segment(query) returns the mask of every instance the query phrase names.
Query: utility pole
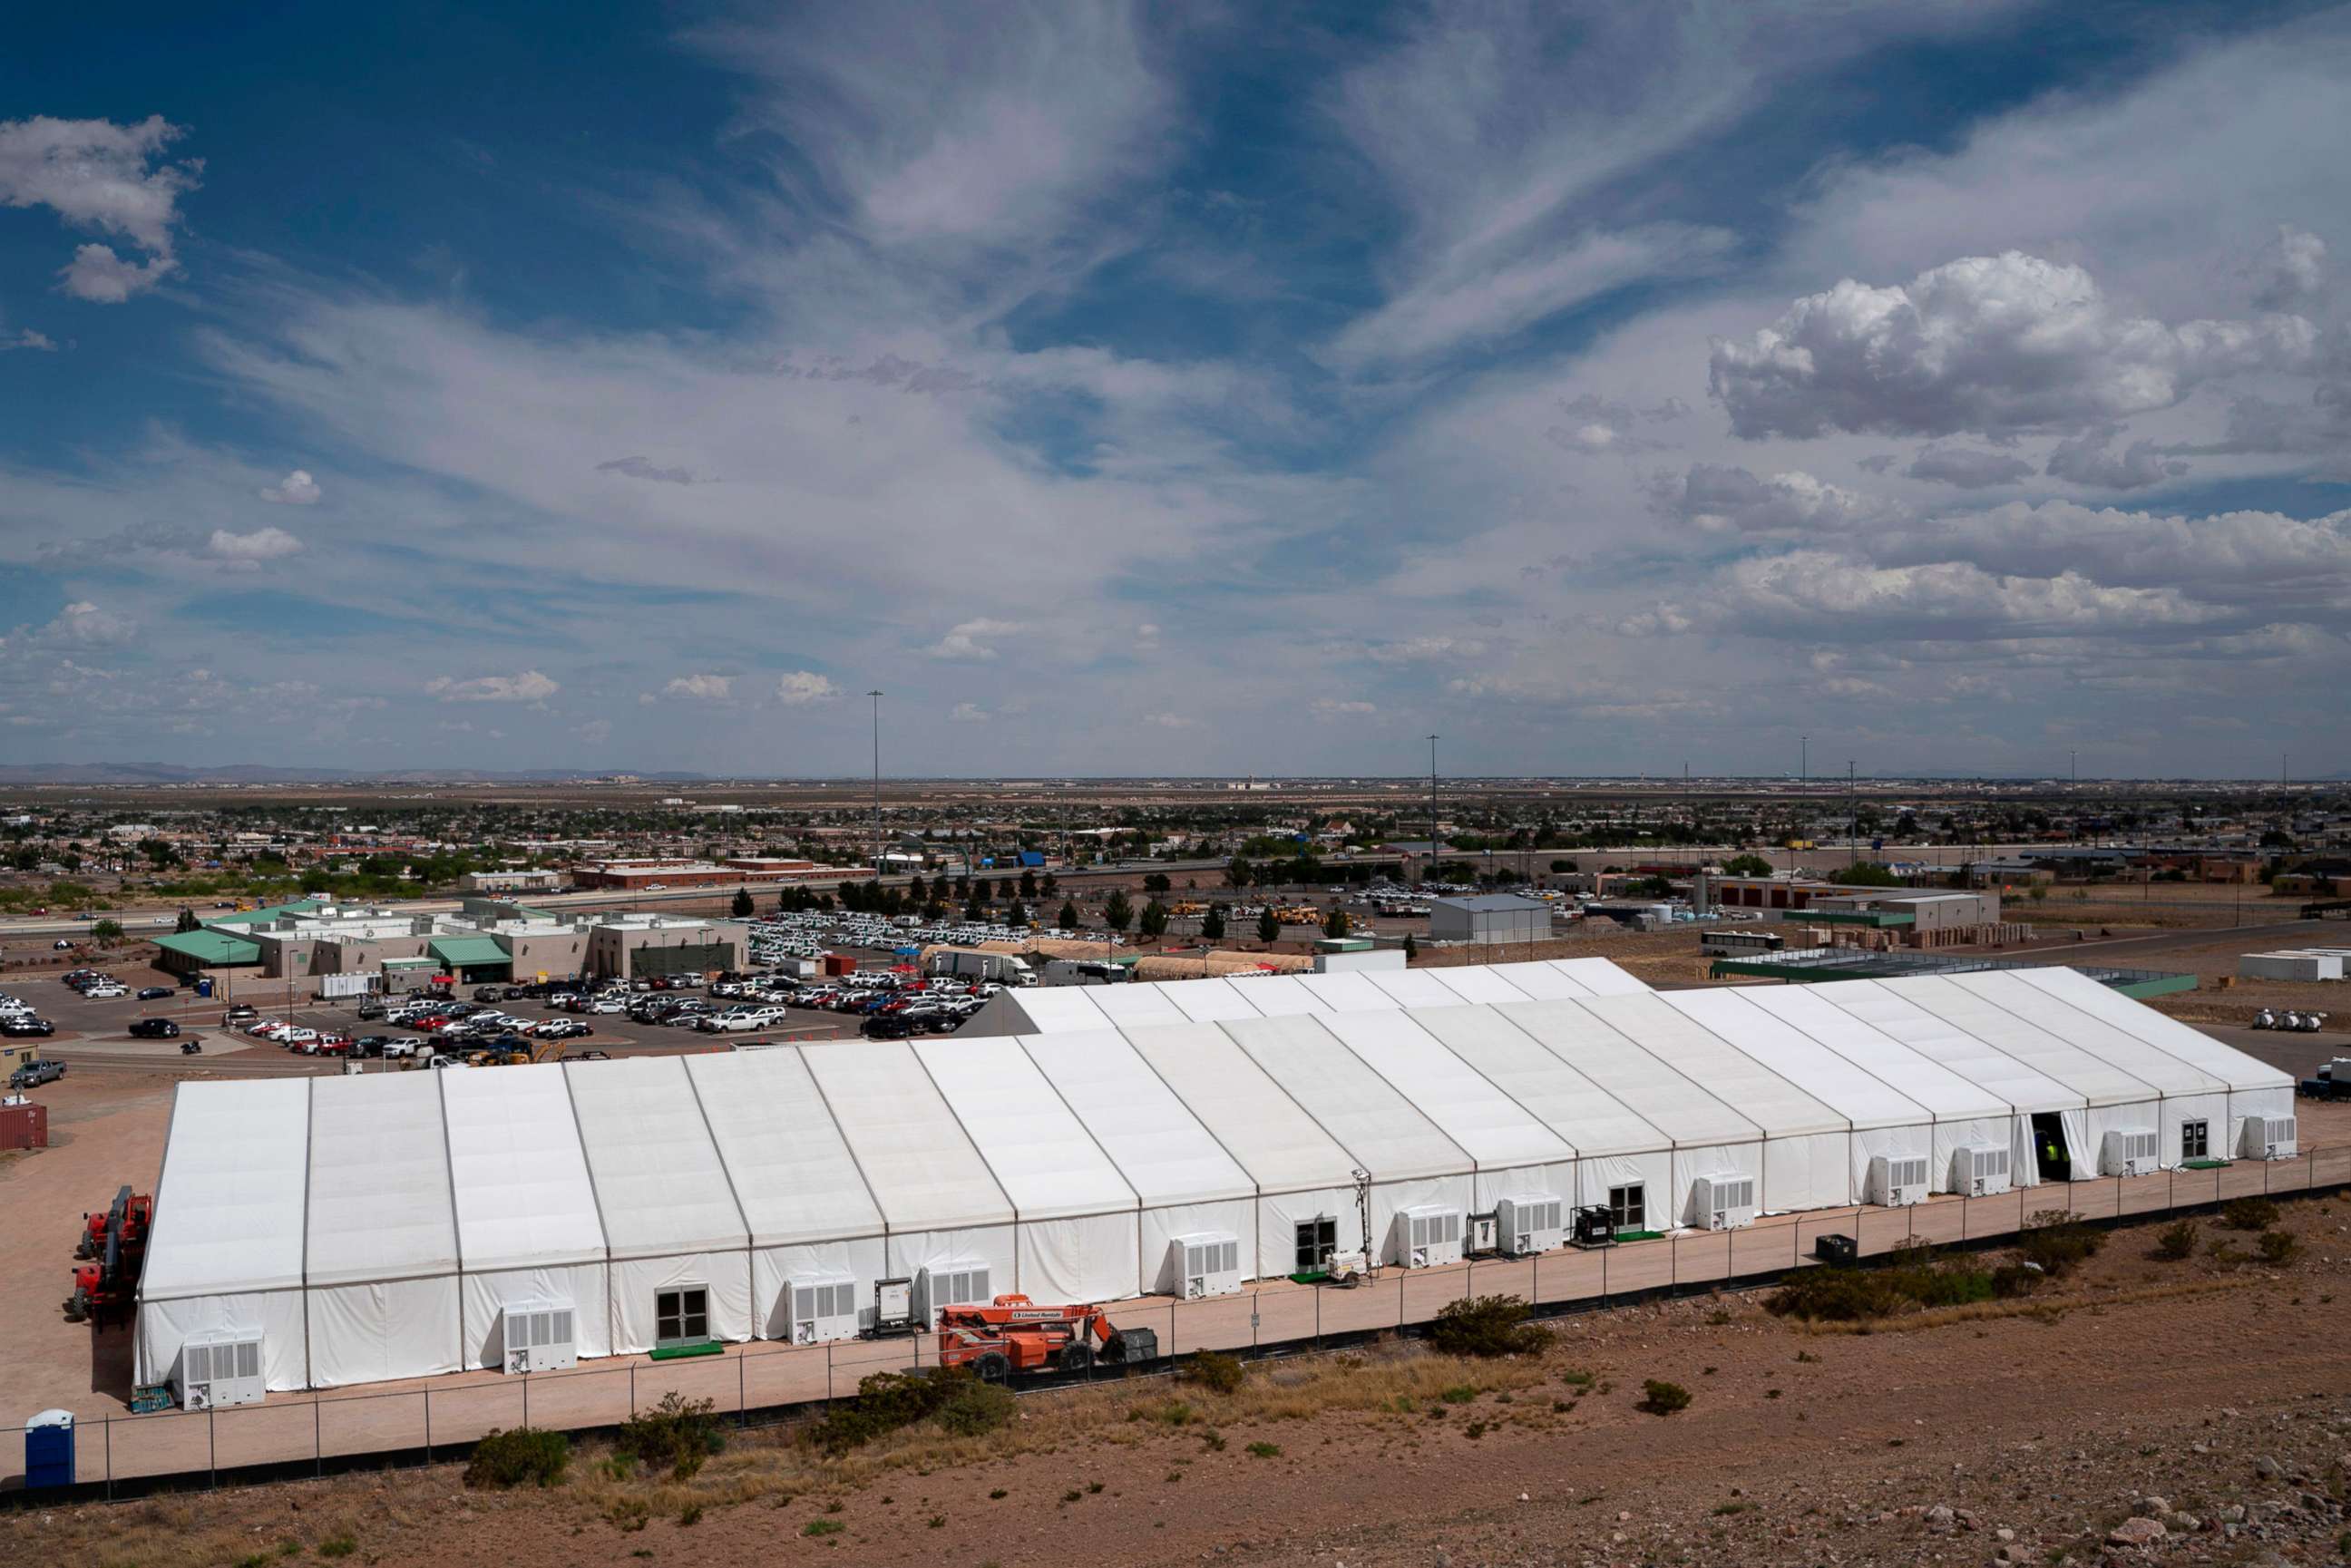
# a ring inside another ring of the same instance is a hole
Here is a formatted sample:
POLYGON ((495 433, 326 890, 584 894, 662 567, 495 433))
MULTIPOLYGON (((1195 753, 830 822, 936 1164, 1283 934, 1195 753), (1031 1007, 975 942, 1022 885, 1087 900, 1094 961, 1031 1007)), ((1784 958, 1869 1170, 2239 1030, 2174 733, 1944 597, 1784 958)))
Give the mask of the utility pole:
POLYGON ((1808 755, 1809 735, 1800 737, 1800 787, 1808 783, 1808 755))
POLYGON ((1427 882, 1436 861, 1438 837, 1437 744, 1440 737, 1435 733, 1426 737, 1430 746, 1429 800, 1429 817, 1430 844, 1428 858, 1424 866, 1423 883, 1427 882))
POLYGON ((881 816, 879 799, 879 701, 883 693, 877 688, 866 694, 872 702, 872 783, 873 863, 877 882, 883 871, 881 816))
POLYGON ((2078 786, 2078 777, 2077 752, 2069 748, 2069 784, 2078 786))
POLYGON ((1848 759, 1849 822, 1850 864, 1858 865, 1857 831, 1857 786, 1855 782, 1854 759, 1848 759))

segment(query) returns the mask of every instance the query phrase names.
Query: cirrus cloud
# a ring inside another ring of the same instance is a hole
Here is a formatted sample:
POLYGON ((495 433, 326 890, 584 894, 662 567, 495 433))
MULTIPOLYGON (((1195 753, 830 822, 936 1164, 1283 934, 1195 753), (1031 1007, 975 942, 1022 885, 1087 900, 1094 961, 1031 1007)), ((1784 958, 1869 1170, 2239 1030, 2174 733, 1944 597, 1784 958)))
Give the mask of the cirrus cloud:
POLYGON ((436 677, 426 684, 425 690, 444 702, 513 703, 539 703, 559 692, 559 684, 534 668, 511 675, 486 675, 463 680, 446 676, 436 677))

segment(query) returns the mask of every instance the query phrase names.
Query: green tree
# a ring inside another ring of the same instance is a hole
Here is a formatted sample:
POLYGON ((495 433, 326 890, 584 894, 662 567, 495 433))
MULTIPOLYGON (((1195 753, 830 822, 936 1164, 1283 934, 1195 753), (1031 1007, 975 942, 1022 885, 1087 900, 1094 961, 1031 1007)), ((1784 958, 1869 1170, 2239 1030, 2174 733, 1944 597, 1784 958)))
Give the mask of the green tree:
POLYGON ((930 898, 930 891, 924 878, 918 873, 910 879, 906 892, 909 902, 919 904, 927 903, 930 898))
POLYGON ((1147 939, 1155 940, 1165 935, 1169 922, 1169 910, 1160 900, 1155 897, 1146 902, 1141 912, 1139 925, 1140 936, 1147 939))
POLYGON ((1015 927, 1023 927, 1029 924, 1029 912, 1021 901, 1016 898, 1008 906, 1002 917, 1004 925, 1015 927))
POLYGON ((1073 901, 1065 899, 1056 917, 1056 926, 1065 930, 1077 930, 1081 924, 1080 914, 1073 901))
POLYGON ((1042 879, 1039 890, 1043 897, 1050 898, 1056 896, 1059 891, 1058 879, 1049 872, 1042 879))
POLYGON ((987 907, 975 896, 966 905, 964 911, 964 918, 968 922, 977 924, 985 922, 989 918, 987 907))
POLYGON ((1344 910, 1334 906, 1329 912, 1322 924, 1322 930, 1327 938, 1343 938, 1348 936, 1351 930, 1351 918, 1344 910))
POLYGON ((1260 915, 1258 925, 1258 934, 1261 944, 1270 946, 1280 939, 1281 932, 1281 924, 1270 908, 1267 908, 1260 915))
POLYGON ((1897 880, 1887 867, 1879 862, 1856 862, 1833 874, 1830 880, 1838 884, 1851 886, 1891 887, 1898 885, 1897 880))
POLYGON ((1750 853, 1738 855, 1723 862, 1721 869, 1724 875, 1740 877, 1770 877, 1774 870, 1770 862, 1762 857, 1750 853))
POLYGON ((1113 891, 1104 906, 1103 916, 1105 924, 1113 931, 1123 933, 1134 919, 1134 912, 1127 894, 1122 889, 1113 891))
POLYGON ((1225 869, 1224 879, 1228 886, 1236 889, 1245 889, 1250 885, 1254 875, 1253 868, 1249 861, 1239 856, 1235 856, 1225 869))
POLYGON ((1227 932, 1226 906, 1222 904, 1212 904, 1201 920, 1199 934, 1206 940, 1213 941, 1224 939, 1227 932))
POLYGON ((91 928, 91 936, 100 944, 110 946, 120 941, 124 936, 124 929, 119 922, 111 918, 104 918, 96 922, 91 928))
POLYGON ((1032 870, 1024 870, 1019 882, 1019 894, 1025 900, 1033 900, 1039 896, 1039 885, 1036 873, 1032 870))
POLYGON ((1143 886, 1146 892, 1154 894, 1165 894, 1173 888, 1171 879, 1164 873, 1154 873, 1146 875, 1143 880, 1143 886))
POLYGON ((755 905, 747 887, 738 887, 730 905, 732 918, 744 919, 750 917, 755 912, 755 905))
POLYGON ((1405 937, 1403 943, 1403 950, 1408 965, 1417 957, 1418 946, 1415 936, 1408 933, 1405 937))
POLYGON ((183 934, 200 929, 200 922, 191 908, 183 907, 179 910, 175 922, 175 933, 183 934))

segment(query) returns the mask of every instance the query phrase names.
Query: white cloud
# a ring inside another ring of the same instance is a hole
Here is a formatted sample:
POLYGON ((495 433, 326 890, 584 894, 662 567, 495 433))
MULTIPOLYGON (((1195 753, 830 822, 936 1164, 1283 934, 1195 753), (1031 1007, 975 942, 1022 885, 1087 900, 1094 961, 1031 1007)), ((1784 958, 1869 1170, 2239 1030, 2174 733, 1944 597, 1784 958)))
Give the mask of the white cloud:
POLYGON ((1316 699, 1311 706, 1317 716, 1325 717, 1365 716, 1377 714, 1379 710, 1377 705, 1372 702, 1359 699, 1336 699, 1325 697, 1316 699))
POLYGON ((84 245, 62 271, 65 289, 78 298, 102 303, 118 303, 153 285, 176 267, 172 253, 180 197, 196 187, 202 162, 163 162, 163 151, 184 132, 155 115, 137 123, 120 125, 101 120, 70 120, 38 115, 23 120, 0 121, 0 207, 47 206, 69 227, 123 236, 149 254, 144 263, 123 260, 108 245, 84 245))
POLYGON ((1741 437, 1814 437, 1831 431, 1938 435, 2064 428, 2172 406, 2202 382, 2242 372, 2307 365, 2315 348, 2316 330, 2301 317, 2270 316, 2255 321, 2191 320, 2176 328, 2116 310, 2084 268, 2011 251, 1996 256, 1969 256, 1921 273, 1907 285, 1875 288, 1847 278, 1827 291, 1796 300, 1776 323, 1743 341, 1717 339, 1710 357, 1710 383, 1741 437))
POLYGON ((578 727, 575 732, 580 737, 591 745, 601 745, 610 740, 613 727, 609 719, 596 718, 578 727))
POLYGON ((1998 574, 1967 561, 1944 560, 1912 566, 1881 566, 1829 552, 1802 550, 1736 563, 1726 570, 1702 621, 1748 632, 1838 641, 1872 641, 1894 634, 1914 640, 2135 633, 2177 634, 2199 629, 2224 618, 2174 589, 2107 586, 2072 570, 2043 577, 1998 574))
POLYGON ((1197 722, 1174 713, 1162 711, 1145 715, 1141 722, 1147 727, 1166 729, 1182 729, 1195 727, 1197 722))
POLYGON ((996 641, 1015 635, 1025 630, 1024 623, 982 618, 965 622, 952 628, 945 637, 925 650, 931 657, 946 660, 980 662, 995 660, 998 655, 996 641))
POLYGON ((273 527, 266 527, 251 533, 240 534, 225 529, 214 529, 210 536, 207 548, 214 557, 233 562, 252 563, 278 559, 298 552, 304 548, 301 540, 285 530, 273 527))
POLYGON ((608 472, 653 482, 688 486, 696 482, 694 473, 681 466, 660 466, 641 455, 598 463, 597 472, 608 472))
POLYGON ((1905 516, 1903 507, 1886 499, 1832 485, 1801 470, 1760 476, 1742 467, 1698 463, 1679 477, 1666 476, 1651 483, 1652 502, 1680 520, 1708 533, 1797 536, 1886 525, 1905 516))
POLYGON ((540 703, 561 689, 557 682, 533 668, 513 675, 487 675, 463 680, 442 676, 428 682, 424 689, 444 702, 540 703))
POLYGON ((662 698, 703 702, 726 702, 731 700, 733 677, 724 674, 695 673, 674 678, 666 683, 661 694, 662 698))
POLYGON ((136 621, 85 601, 67 603, 54 620, 30 632, 26 640, 36 644, 55 647, 94 647, 115 646, 130 643, 137 637, 140 627, 136 621))
POLYGON ((2011 455, 1972 448, 1931 444, 1919 450, 1905 472, 1907 476, 1926 482, 1946 484, 1962 489, 1984 488, 2011 484, 2034 473, 2032 465, 2011 455))
POLYGON ((263 500, 277 504, 301 506, 315 505, 322 498, 322 490, 308 470, 297 469, 290 472, 276 485, 262 489, 258 494, 263 500))
POLYGON ((949 722, 963 723, 987 722, 991 716, 989 713, 974 703, 967 701, 957 703, 948 714, 949 722))
POLYGON ((2325 281, 2328 247, 2324 238, 2291 225, 2280 225, 2274 240, 2255 258, 2253 302, 2264 309, 2282 310, 2300 305, 2320 295, 2325 281))
POLYGON ((785 706, 795 706, 833 700, 842 694, 830 678, 816 673, 803 670, 787 673, 779 677, 775 689, 776 700, 785 706))
POLYGON ((56 352, 58 346, 44 333, 31 329, 24 329, 0 339, 0 352, 25 350, 56 352))
POLYGON ((2151 440, 2134 442, 2118 455, 2110 449, 2125 428, 2116 423, 2096 426, 2064 442, 2053 450, 2043 471, 2048 476, 2085 486, 2119 490, 2142 488, 2187 475, 2189 465, 2163 455, 2151 440))

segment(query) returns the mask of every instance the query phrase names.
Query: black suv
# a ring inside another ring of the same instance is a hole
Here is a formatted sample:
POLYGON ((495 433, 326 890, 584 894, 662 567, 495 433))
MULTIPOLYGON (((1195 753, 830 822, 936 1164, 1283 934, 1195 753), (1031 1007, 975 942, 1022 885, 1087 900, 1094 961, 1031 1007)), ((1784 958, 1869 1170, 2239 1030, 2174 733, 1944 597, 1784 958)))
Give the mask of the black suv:
POLYGON ((182 1033, 178 1022, 168 1019, 152 1018, 136 1020, 129 1026, 127 1032, 131 1038, 147 1039, 176 1039, 182 1033))

